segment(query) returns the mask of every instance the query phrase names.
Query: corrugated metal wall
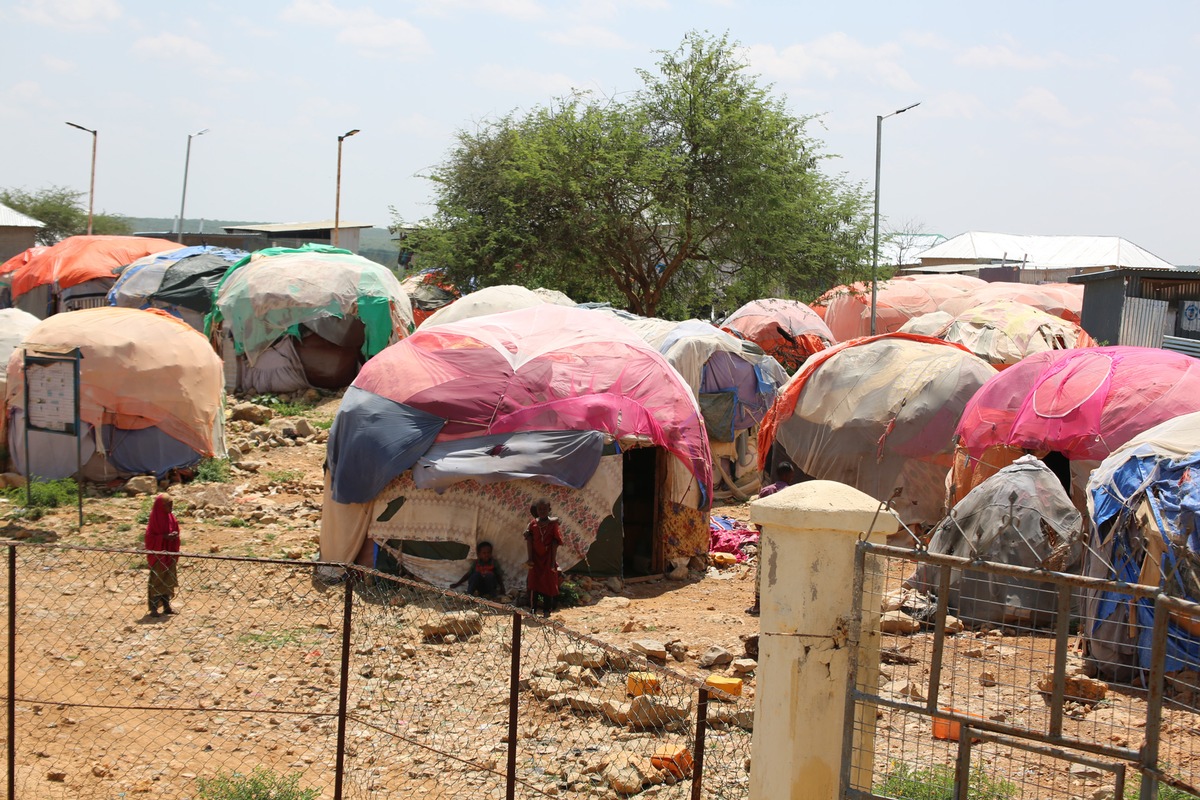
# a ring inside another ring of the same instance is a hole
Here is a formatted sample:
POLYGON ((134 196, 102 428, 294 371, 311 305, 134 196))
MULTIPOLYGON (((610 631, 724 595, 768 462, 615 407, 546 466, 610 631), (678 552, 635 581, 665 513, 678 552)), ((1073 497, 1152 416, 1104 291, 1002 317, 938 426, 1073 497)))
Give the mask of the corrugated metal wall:
POLYGON ((1153 347, 1162 347, 1168 305, 1168 301, 1133 297, 1126 297, 1123 306, 1119 339, 1119 345, 1153 347))

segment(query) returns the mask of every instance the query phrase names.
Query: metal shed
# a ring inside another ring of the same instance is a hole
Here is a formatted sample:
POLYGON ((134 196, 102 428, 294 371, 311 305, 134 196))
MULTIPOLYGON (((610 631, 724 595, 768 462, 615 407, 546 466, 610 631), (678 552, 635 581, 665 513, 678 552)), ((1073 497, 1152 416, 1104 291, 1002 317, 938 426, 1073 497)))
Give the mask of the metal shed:
POLYGON ((1200 271, 1180 269, 1158 269, 1125 268, 1068 277, 1068 282, 1084 285, 1082 327, 1101 344, 1177 348, 1169 339, 1200 340, 1200 271))

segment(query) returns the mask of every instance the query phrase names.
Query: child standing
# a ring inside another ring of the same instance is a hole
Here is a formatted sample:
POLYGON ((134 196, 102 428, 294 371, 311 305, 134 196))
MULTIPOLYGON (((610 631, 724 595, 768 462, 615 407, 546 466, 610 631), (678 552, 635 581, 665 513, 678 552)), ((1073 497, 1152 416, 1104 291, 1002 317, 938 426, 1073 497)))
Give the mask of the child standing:
POLYGON ((477 543, 476 552, 477 558, 467 573, 449 588, 454 588, 466 582, 468 594, 493 598, 498 594, 505 593, 503 579, 498 566, 493 557, 493 547, 490 542, 485 541, 477 543))
POLYGON ((144 547, 148 552, 147 559, 150 572, 148 584, 148 603, 151 617, 160 617, 159 607, 162 606, 162 612, 169 615, 175 613, 170 604, 178 585, 177 572, 178 556, 161 553, 178 553, 180 549, 180 528, 173 514, 173 501, 165 495, 158 495, 154 501, 145 533, 144 547))
POLYGON ((563 543, 559 520, 551 515, 551 505, 547 499, 541 497, 530 510, 534 517, 525 533, 528 559, 526 565, 529 570, 528 577, 531 610, 536 614, 538 597, 542 598, 545 617, 549 617, 559 593, 559 576, 557 562, 557 549, 563 543))

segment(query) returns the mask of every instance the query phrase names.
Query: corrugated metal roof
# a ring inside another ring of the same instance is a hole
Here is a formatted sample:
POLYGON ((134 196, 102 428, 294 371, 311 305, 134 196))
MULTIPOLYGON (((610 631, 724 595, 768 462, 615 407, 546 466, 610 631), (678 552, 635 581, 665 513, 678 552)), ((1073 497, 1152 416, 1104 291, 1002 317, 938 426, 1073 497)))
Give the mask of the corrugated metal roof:
POLYGON ((1066 277, 1067 282, 1077 284, 1085 284, 1096 281, 1119 277, 1141 277, 1158 280, 1200 281, 1200 272, 1195 267, 1179 268, 1168 269, 1154 268, 1130 268, 1114 269, 1066 277))
POLYGON ((1022 235, 972 231, 958 235, 921 253, 921 259, 953 259, 957 261, 992 261, 1025 262, 1027 267, 1044 269, 1067 268, 1124 267, 1170 269, 1173 265, 1133 243, 1118 236, 1064 236, 1022 235))
POLYGON ((6 206, 0 203, 0 227, 24 227, 41 228, 45 227, 44 223, 6 206))
MULTIPOLYGON (((335 227, 333 219, 308 222, 282 223, 228 226, 223 229, 227 232, 246 231, 269 233, 284 233, 298 231, 331 230, 335 227)), ((339 220, 338 225, 339 229, 359 229, 372 227, 371 223, 361 223, 339 220)))

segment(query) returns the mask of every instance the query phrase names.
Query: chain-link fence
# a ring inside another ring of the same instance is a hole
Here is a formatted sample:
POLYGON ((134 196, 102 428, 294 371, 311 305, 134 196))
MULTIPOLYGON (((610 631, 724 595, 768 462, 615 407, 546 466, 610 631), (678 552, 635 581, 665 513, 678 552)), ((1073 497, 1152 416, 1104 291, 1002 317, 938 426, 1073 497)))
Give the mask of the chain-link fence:
POLYGON ((857 644, 858 655, 874 664, 874 643, 878 642, 878 665, 852 690, 847 709, 854 727, 843 770, 848 797, 967 797, 1004 798, 1085 797, 1191 797, 1200 785, 1200 684, 1192 629, 1200 632, 1200 606, 1160 594, 1157 588, 864 543, 859 545, 857 569, 862 577, 861 615, 874 623, 872 634, 857 644), (1126 651, 1120 661, 1098 654, 1094 639, 1103 626, 1092 625, 1086 655, 1080 634, 1088 619, 1120 619, 1120 627, 1109 633, 1126 651), (1130 605, 1129 614, 1096 613, 1098 598, 1130 605), (869 774, 855 774, 851 764, 871 765, 869 774))
POLYGON ((657 656, 623 651, 528 613, 371 571, 342 572, 340 580, 321 580, 313 563, 192 555, 179 556, 175 615, 148 614, 146 554, 134 551, 9 543, 2 591, 9 685, 5 693, 8 797, 59 798, 161 796, 195 798, 204 779, 262 768, 292 776, 325 798, 448 797, 626 796, 646 792, 660 797, 733 798, 748 794, 752 701, 663 666, 657 656))

